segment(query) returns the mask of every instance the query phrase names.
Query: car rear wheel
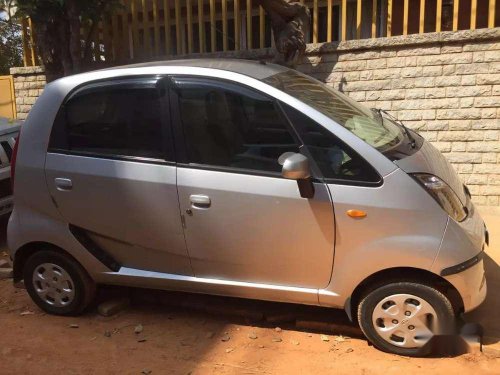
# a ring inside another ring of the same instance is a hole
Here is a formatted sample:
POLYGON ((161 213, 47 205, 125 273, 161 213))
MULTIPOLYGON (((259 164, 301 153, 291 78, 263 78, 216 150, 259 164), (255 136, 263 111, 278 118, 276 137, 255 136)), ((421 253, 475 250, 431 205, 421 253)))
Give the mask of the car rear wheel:
POLYGON ((95 284, 82 267, 71 257, 52 250, 45 250, 34 253, 27 261, 23 271, 24 283, 29 294, 35 303, 43 310, 49 313, 59 315, 78 315, 89 305, 95 294, 95 284))
POLYGON ((446 296, 434 287, 412 282, 395 282, 384 285, 365 294, 358 307, 358 321, 362 330, 370 342, 381 350, 401 355, 413 356, 426 355, 429 346, 425 346, 434 335, 448 333, 454 327, 455 315, 452 305, 446 296))

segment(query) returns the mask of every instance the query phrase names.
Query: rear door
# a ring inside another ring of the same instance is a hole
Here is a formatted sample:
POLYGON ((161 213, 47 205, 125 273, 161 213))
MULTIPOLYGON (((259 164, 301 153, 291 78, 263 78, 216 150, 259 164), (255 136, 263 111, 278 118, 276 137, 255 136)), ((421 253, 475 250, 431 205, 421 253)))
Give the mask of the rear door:
POLYGON ((66 101, 58 114, 52 133, 46 163, 46 180, 54 201, 62 215, 77 236, 91 241, 93 246, 126 267, 185 275, 192 275, 184 240, 176 186, 176 167, 173 157, 167 95, 157 78, 134 78, 93 84, 80 88, 66 101))

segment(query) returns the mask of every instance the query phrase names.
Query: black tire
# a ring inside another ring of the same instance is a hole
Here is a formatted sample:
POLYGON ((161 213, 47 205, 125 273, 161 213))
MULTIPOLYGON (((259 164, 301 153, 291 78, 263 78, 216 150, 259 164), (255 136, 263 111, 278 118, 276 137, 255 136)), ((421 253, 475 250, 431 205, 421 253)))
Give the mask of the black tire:
POLYGON ((387 341, 379 335, 374 325, 372 317, 374 310, 381 301, 390 296, 397 294, 409 294, 420 298, 430 304, 435 311, 441 330, 438 334, 445 334, 449 333, 453 330, 455 323, 455 315, 454 310, 448 298, 441 292, 433 287, 415 282, 402 281, 389 283, 372 290, 364 295, 359 303, 357 312, 358 322, 363 332, 367 338, 374 346, 383 351, 405 356, 422 356, 430 354, 430 345, 425 345, 419 348, 406 348, 395 345, 387 341))
POLYGON ((72 316, 81 314, 92 301, 95 295, 96 287, 94 282, 80 264, 71 257, 56 251, 50 250, 41 250, 30 256, 26 262, 23 271, 23 275, 24 283, 29 294, 33 301, 43 310, 48 313, 56 315, 72 316), (71 302, 64 306, 55 306, 46 299, 42 299, 35 289, 34 280, 34 273, 37 268, 46 263, 51 263, 63 269, 71 277, 74 296, 71 302))

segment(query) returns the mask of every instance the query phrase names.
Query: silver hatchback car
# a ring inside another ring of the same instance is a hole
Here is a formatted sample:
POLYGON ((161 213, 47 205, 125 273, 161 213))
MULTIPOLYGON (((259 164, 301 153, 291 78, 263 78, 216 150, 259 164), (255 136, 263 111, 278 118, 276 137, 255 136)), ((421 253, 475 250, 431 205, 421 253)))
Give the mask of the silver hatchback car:
POLYGON ((367 109, 341 93, 305 75, 277 65, 241 60, 185 60, 127 66, 66 77, 49 84, 31 111, 18 139, 13 157, 15 207, 8 226, 8 243, 14 263, 15 280, 23 279, 29 293, 38 306, 49 313, 65 315, 81 313, 92 299, 97 283, 175 290, 342 308, 359 323, 367 338, 382 350, 416 356, 432 336, 447 329, 457 314, 476 308, 486 297, 486 285, 481 254, 488 237, 485 226, 470 200, 470 194, 446 160, 431 144, 381 111, 367 109))

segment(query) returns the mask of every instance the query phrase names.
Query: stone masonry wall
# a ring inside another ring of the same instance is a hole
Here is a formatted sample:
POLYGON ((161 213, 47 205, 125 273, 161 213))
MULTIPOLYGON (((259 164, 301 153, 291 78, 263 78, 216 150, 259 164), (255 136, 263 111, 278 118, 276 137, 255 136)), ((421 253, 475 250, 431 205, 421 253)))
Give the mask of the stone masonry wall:
POLYGON ((448 158, 472 193, 474 202, 480 205, 499 206, 500 184, 500 28, 486 30, 440 33, 362 41, 351 41, 335 46, 308 46, 307 61, 299 66, 300 70, 344 92, 354 99, 371 107, 384 109, 429 140, 448 158))
MULTIPOLYGON (((474 202, 479 205, 500 206, 500 28, 468 31, 434 33, 332 43, 308 44, 305 61, 298 69, 321 80, 369 106, 384 109, 417 131, 444 153, 456 169, 472 193, 474 202)), ((43 69, 39 67, 13 68, 18 118, 24 118, 45 84, 43 69)), ((183 56, 177 58, 198 57, 272 59, 273 49, 258 50, 183 56)))
POLYGON ((10 72, 13 77, 17 112, 17 119, 25 120, 31 108, 42 91, 46 83, 46 79, 43 68, 38 66, 33 67, 21 67, 11 68, 10 72))

